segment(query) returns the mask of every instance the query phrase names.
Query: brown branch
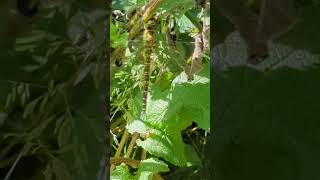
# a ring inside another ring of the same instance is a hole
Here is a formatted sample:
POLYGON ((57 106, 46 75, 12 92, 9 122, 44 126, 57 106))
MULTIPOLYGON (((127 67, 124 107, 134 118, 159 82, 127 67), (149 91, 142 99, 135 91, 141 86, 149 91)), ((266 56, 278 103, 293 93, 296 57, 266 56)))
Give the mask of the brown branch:
POLYGON ((131 154, 132 154, 133 148, 135 144, 137 139, 138 139, 139 135, 139 133, 135 132, 133 135, 132 139, 131 140, 126 154, 125 157, 130 158, 131 154))
POLYGON ((141 160, 145 160, 147 155, 147 150, 143 148, 142 150, 141 159, 141 160))
MULTIPOLYGON (((120 155, 123 148, 124 144, 125 143, 129 133, 127 129, 126 129, 122 137, 119 145, 115 154, 114 158, 118 158, 120 155)), ((111 165, 110 170, 110 172, 114 170, 115 166, 113 165, 111 165)))
POLYGON ((114 158, 110 158, 110 162, 113 166, 124 163, 134 168, 138 168, 140 163, 140 161, 128 158, 120 157, 115 158, 114 156, 114 158))
POLYGON ((146 22, 154 15, 156 11, 164 1, 165 0, 151 0, 146 7, 143 14, 143 21, 146 22))

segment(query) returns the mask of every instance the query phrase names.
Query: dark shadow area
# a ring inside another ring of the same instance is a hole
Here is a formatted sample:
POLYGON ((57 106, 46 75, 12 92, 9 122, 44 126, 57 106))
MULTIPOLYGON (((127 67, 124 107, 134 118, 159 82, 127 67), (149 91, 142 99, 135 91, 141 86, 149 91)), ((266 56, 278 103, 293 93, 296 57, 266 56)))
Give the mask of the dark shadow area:
POLYGON ((14 1, 5 0, 0 3, 0 151, 0 179, 7 180, 34 180, 55 179, 59 180, 86 179, 97 179, 100 167, 99 163, 104 155, 104 115, 106 74, 105 45, 105 14, 104 1, 57 1, 18 0, 14 1))
POLYGON ((213 87, 211 94, 211 101, 213 117, 211 125, 212 130, 211 143, 207 151, 210 155, 210 172, 213 180, 271 180, 293 180, 320 179, 317 166, 320 161, 320 136, 319 132, 320 122, 319 104, 320 98, 318 81, 320 73, 318 35, 320 28, 318 21, 320 8, 318 3, 309 1, 304 3, 298 1, 296 5, 299 13, 299 21, 289 32, 268 43, 270 56, 258 65, 251 65, 247 63, 248 56, 245 42, 238 32, 232 32, 236 29, 230 29, 231 23, 214 8, 217 20, 212 33, 216 40, 213 47, 211 60, 213 71, 213 87))

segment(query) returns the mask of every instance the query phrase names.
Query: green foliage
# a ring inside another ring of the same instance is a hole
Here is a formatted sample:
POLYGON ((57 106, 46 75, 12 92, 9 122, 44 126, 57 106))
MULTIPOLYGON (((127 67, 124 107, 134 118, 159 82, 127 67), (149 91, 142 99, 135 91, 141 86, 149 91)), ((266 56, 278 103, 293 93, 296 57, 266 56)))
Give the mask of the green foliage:
POLYGON ((149 133, 149 138, 144 141, 138 141, 137 144, 148 150, 151 154, 164 158, 175 165, 184 166, 188 165, 188 157, 196 156, 194 151, 185 151, 189 147, 183 143, 180 132, 184 129, 191 125, 192 121, 197 122, 201 128, 208 130, 210 127, 210 100, 206 96, 210 93, 209 89, 210 85, 208 67, 202 71, 206 71, 205 76, 197 76, 193 81, 188 82, 185 73, 183 73, 174 79, 171 90, 161 92, 158 87, 154 87, 149 98, 147 109, 148 109, 145 119, 139 119, 132 122, 128 125, 129 132, 149 133))
MULTIPOLYGON (((143 99, 142 95, 144 83, 143 64, 143 40, 140 33, 132 40, 128 40, 127 31, 131 30, 128 24, 132 21, 130 14, 133 8, 139 9, 147 1, 114 1, 114 10, 121 10, 125 15, 120 19, 110 19, 110 38, 112 42, 112 52, 116 58, 120 58, 123 62, 122 67, 112 67, 115 73, 111 75, 111 124, 113 135, 111 145, 113 147, 112 156, 120 147, 118 143, 123 132, 128 130, 131 135, 138 131, 141 137, 136 141, 132 158, 140 160, 137 156, 141 155, 140 149, 147 151, 147 158, 151 157, 151 159, 141 161, 140 166, 136 169, 129 168, 124 164, 116 167, 112 174, 111 179, 152 179, 152 174, 156 174, 169 171, 168 165, 173 165, 172 170, 190 166, 190 172, 202 166, 202 159, 200 147, 204 146, 205 142, 185 143, 185 135, 181 133, 196 122, 198 128, 207 133, 210 131, 210 101, 209 97, 210 91, 210 70, 208 60, 209 53, 205 52, 203 60, 203 69, 194 76, 194 80, 190 81, 182 66, 192 54, 195 48, 194 35, 200 31, 199 26, 200 22, 205 15, 201 15, 201 10, 196 7, 195 1, 191 0, 181 2, 171 1, 164 1, 156 11, 155 15, 158 21, 156 32, 156 45, 154 57, 151 65, 150 90, 148 95, 146 115, 142 111, 143 99), (118 48, 125 48, 125 52, 121 55, 116 54, 118 48), (161 163, 153 158, 165 160, 161 163), (173 38, 172 42, 167 38, 173 38)), ((128 138, 120 154, 127 152, 130 147, 128 138)), ((111 59, 111 64, 116 60, 111 59)))
POLYGON ((103 24, 105 12, 100 10, 91 10, 82 8, 80 4, 88 6, 87 2, 79 1, 79 6, 74 6, 73 2, 68 1, 62 4, 57 4, 52 2, 42 1, 40 16, 33 24, 33 29, 22 34, 18 37, 14 37, 15 41, 15 48, 9 49, 1 49, 0 57, 3 61, 0 70, 0 180, 10 176, 10 179, 29 180, 45 180, 58 179, 62 180, 83 179, 95 179, 98 172, 99 161, 102 156, 103 148, 102 142, 103 134, 103 114, 102 110, 104 93, 103 86, 106 74, 103 47, 104 31, 103 24))
MULTIPOLYGON (((319 61, 319 37, 316 32, 319 32, 319 25, 314 23, 319 17, 319 5, 301 6, 302 15, 299 23, 279 40, 270 44, 270 58, 258 66, 250 66, 245 63, 246 58, 244 46, 239 42, 239 38, 232 33, 226 38, 224 43, 215 46, 213 58, 217 60, 214 64, 214 97, 213 106, 216 107, 213 112, 215 121, 214 135, 211 140, 211 144, 207 151, 210 155, 210 166, 214 171, 212 179, 222 180, 231 179, 237 179, 241 180, 254 179, 266 180, 271 179, 279 180, 288 179, 292 180, 305 179, 318 179, 318 171, 316 167, 320 159, 319 152, 319 112, 317 111, 320 98, 319 93, 320 88, 317 80, 320 74, 319 61)), ((216 24, 216 28, 226 32, 226 26, 220 21, 216 24)), ((222 37, 221 31, 217 31, 215 37, 222 37)), ((313 2, 307 0, 302 2, 313 2)))
POLYGON ((139 169, 136 174, 135 176, 131 175, 129 170, 127 166, 123 164, 124 165, 117 166, 117 169, 111 173, 111 179, 118 180, 152 180, 154 175, 155 174, 159 172, 165 172, 169 171, 169 170, 166 164, 163 162, 155 158, 149 158, 151 159, 144 160, 140 162, 138 169, 139 169))

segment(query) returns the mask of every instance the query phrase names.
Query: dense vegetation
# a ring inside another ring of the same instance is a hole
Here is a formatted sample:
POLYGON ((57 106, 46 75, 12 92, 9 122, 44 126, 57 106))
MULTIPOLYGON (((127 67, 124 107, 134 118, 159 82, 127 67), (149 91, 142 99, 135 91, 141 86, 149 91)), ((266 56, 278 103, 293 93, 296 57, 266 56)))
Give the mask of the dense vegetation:
POLYGON ((99 168, 99 162, 103 155, 104 148, 103 143, 103 109, 105 98, 105 80, 107 63, 104 58, 104 32, 105 10, 103 1, 52 1, 46 0, 41 2, 38 14, 32 19, 23 18, 18 14, 9 14, 15 11, 15 6, 6 6, 5 0, 1 5, 2 14, 0 22, 8 24, 1 26, 1 46, 0 57, 1 61, 0 72, 0 179, 31 180, 55 179, 60 180, 83 179, 96 179, 99 168))
POLYGON ((214 113, 214 133, 211 139, 212 144, 210 152, 211 166, 214 171, 213 179, 218 180, 271 180, 319 179, 319 173, 316 167, 320 160, 319 153, 319 110, 319 75, 320 70, 319 61, 320 56, 319 41, 319 23, 315 23, 320 17, 319 1, 307 0, 297 0, 297 4, 300 18, 298 23, 287 33, 270 43, 270 57, 260 64, 255 66, 246 64, 247 55, 244 42, 228 20, 221 16, 217 11, 214 15, 216 20, 215 29, 215 45, 212 53, 214 73, 214 97, 213 101, 214 113))
POLYGON ((210 76, 209 49, 210 5, 208 1, 198 2, 191 0, 180 2, 172 0, 164 1, 112 1, 113 16, 110 20, 111 60, 111 109, 110 116, 112 137, 110 144, 112 148, 111 157, 111 179, 182 179, 200 177, 205 177, 209 179, 208 174, 202 173, 206 158, 204 150, 208 141, 210 125, 210 76), (147 95, 146 108, 144 113, 144 95, 145 88, 148 83, 150 87, 147 95), (147 28, 150 24, 156 24, 153 30, 147 28), (151 63, 150 75, 146 74, 151 63), (148 53, 151 47, 152 54, 148 53))

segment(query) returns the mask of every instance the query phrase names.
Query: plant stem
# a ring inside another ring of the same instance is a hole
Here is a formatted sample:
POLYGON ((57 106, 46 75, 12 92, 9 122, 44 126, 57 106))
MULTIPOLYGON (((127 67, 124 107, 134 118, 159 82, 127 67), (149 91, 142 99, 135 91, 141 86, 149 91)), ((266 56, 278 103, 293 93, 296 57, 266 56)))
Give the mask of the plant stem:
MULTIPOLYGON (((117 158, 119 157, 123 148, 124 144, 125 143, 129 133, 128 134, 128 130, 126 129, 122 137, 119 145, 114 157, 117 158)), ((111 165, 110 170, 110 172, 114 170, 115 166, 113 165, 111 165)))
POLYGON ((140 163, 140 161, 128 158, 120 157, 116 157, 118 158, 110 158, 110 163, 114 165, 115 165, 119 164, 124 163, 134 168, 138 168, 140 163))
POLYGON ((141 155, 141 160, 145 160, 147 155, 147 152, 144 148, 141 155))
POLYGON ((128 150, 125 156, 125 157, 130 158, 131 154, 132 154, 133 148, 135 144, 137 139, 138 139, 139 135, 140 134, 136 132, 134 133, 129 145, 128 150))
POLYGON ((9 180, 11 175, 15 168, 18 163, 25 152, 24 153, 25 149, 22 149, 20 153, 16 159, 14 163, 6 175, 4 180, 9 180))

